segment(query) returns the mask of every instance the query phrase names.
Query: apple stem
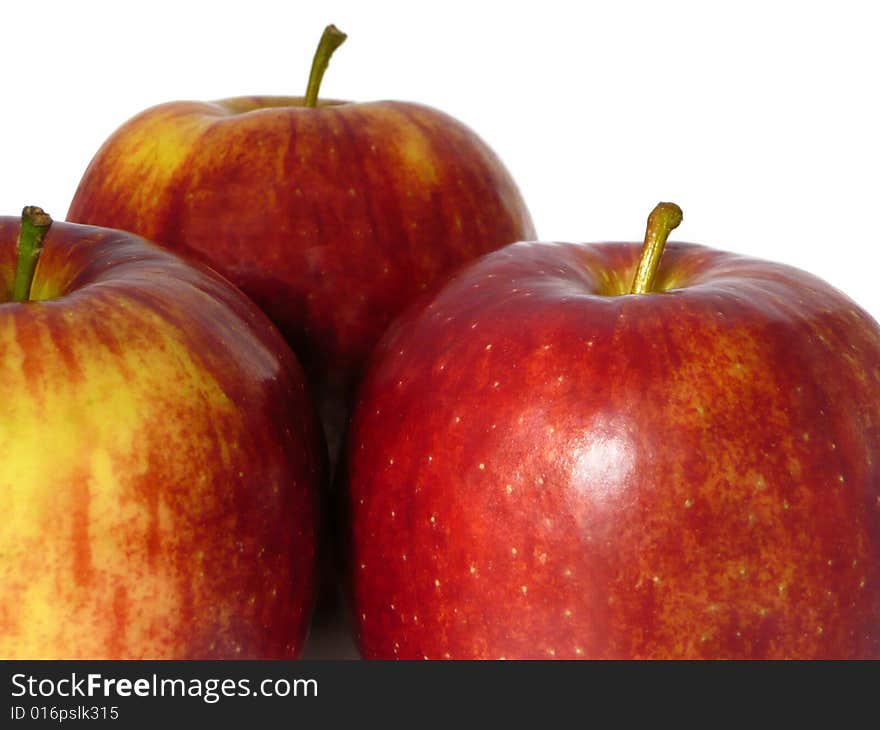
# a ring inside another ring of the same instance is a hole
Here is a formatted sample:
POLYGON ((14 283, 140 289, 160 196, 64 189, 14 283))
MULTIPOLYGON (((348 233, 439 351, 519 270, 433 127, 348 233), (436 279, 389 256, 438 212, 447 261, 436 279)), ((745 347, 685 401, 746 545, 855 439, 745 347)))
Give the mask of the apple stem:
POLYGON ((347 35, 331 24, 326 27, 318 44, 313 60, 303 106, 313 108, 317 106, 319 89, 325 72, 328 66, 330 59, 335 51, 346 39, 347 35))
POLYGON ((683 217, 682 209, 675 203, 661 202, 653 210, 649 216, 639 264, 630 290, 630 294, 646 294, 652 291, 657 270, 668 237, 672 230, 679 226, 683 217))
POLYGON ((51 217, 40 208, 35 206, 27 206, 22 210, 20 230, 17 245, 18 256, 13 286, 12 298, 13 302, 23 302, 29 299, 33 280, 44 237, 52 223, 51 217))

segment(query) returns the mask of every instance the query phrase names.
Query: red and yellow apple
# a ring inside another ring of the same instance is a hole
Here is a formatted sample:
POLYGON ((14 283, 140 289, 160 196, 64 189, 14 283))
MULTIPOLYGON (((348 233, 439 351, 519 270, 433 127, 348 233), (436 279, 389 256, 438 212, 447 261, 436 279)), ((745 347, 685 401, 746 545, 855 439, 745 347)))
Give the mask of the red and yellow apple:
POLYGON ((336 443, 345 413, 344 400, 366 357, 388 324, 408 303, 466 261, 511 242, 535 237, 530 216, 515 184, 497 156, 473 131, 440 111, 418 104, 389 101, 362 103, 317 100, 317 88, 331 50, 345 37, 330 27, 319 50, 306 98, 261 96, 234 98, 209 103, 173 102, 148 109, 127 122, 104 143, 85 172, 68 213, 68 220, 129 230, 209 263, 249 295, 276 323, 296 351, 316 389, 330 441, 336 443))
MULTIPOLYGON (((50 225, 31 283, 18 287, 30 257, 16 265, 17 218, 0 218, 0 501, 0 658, 293 658, 301 650, 313 606, 315 586, 316 495, 324 464, 320 430, 300 366, 275 327, 249 300, 219 276, 126 232, 62 223, 50 225)), ((22 229, 23 242, 43 213, 27 208, 22 229)))
POLYGON ((516 243, 471 264, 432 299, 398 319, 377 347, 359 393, 346 448, 351 527, 351 598, 359 648, 369 658, 880 658, 880 327, 853 301, 814 276, 790 267, 685 243, 670 243, 659 261, 666 236, 681 218, 677 206, 661 205, 652 217, 642 258, 638 244, 516 243))

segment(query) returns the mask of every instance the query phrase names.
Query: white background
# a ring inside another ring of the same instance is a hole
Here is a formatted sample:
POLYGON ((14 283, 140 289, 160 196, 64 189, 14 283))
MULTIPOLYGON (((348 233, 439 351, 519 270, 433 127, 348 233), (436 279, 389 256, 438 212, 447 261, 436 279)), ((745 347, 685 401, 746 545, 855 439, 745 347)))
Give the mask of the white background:
POLYGON ((658 200, 674 200, 684 208, 685 221, 673 237, 790 263, 824 277, 880 319, 880 238, 877 219, 880 202, 880 53, 878 12, 870 2, 710 2, 666 1, 489 3, 471 2, 265 2, 170 2, 11 2, 2 6, 0 52, 3 85, 0 121, 0 213, 17 215, 24 204, 38 204, 62 220, 81 174, 99 145, 121 122, 150 105, 174 99, 211 99, 244 94, 302 94, 314 49, 323 26, 332 21, 350 35, 326 74, 322 96, 354 100, 399 99, 428 103, 456 116, 481 134, 506 162, 529 204, 540 238, 562 240, 640 239, 648 212, 658 200))
POLYGON ((0 214, 18 214, 23 204, 38 204, 62 220, 82 172, 103 140, 125 119, 154 104, 174 99, 211 99, 243 94, 301 94, 320 31, 331 21, 350 35, 326 74, 322 95, 353 100, 404 99, 435 105, 469 124, 500 154, 524 192, 541 238, 564 240, 640 239, 648 211, 660 199, 674 200, 684 208, 685 222, 672 237, 787 262, 824 277, 880 319, 880 235, 878 229, 880 146, 880 12, 869 2, 710 2, 666 1, 489 3, 472 2, 309 1, 151 2, 35 2, 3 4, 0 55, 3 85, 0 125, 0 214))

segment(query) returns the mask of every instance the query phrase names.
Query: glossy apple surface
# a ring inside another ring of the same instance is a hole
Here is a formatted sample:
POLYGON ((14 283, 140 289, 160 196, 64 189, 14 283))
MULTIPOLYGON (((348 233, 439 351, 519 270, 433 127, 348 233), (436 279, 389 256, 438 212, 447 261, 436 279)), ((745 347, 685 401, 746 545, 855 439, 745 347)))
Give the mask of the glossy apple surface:
POLYGON ((529 214, 515 184, 495 154, 470 129, 441 112, 421 105, 390 101, 366 103, 323 102, 316 108, 305 108, 300 97, 246 97, 210 103, 176 102, 149 109, 123 125, 99 150, 82 179, 67 216, 69 220, 126 229, 206 261, 248 294, 276 323, 297 352, 317 390, 333 441, 341 424, 340 401, 387 325, 409 302, 466 261, 511 242, 535 237, 529 214))
POLYGON ((33 281, 32 302, 10 302, 19 220, 0 217, 0 555, 0 655, 4 658, 292 658, 302 647, 314 601, 315 497, 323 465, 319 428, 300 367, 279 333, 258 309, 226 281, 128 233, 62 223, 51 225, 33 281))
POLYGON ((378 347, 359 395, 347 446, 352 535, 352 602, 359 647, 367 658, 880 658, 880 327, 852 301, 817 278, 792 268, 687 244, 669 244, 659 269, 657 293, 626 295, 640 256, 638 244, 518 244, 488 255, 455 277, 432 301, 409 312, 394 325, 378 347))

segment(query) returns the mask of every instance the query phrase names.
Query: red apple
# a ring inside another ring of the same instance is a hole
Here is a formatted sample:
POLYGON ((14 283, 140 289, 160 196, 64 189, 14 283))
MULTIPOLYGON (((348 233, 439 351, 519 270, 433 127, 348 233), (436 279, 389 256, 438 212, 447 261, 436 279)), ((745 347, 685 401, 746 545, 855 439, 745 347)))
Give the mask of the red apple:
POLYGON ((28 244, 37 242, 50 221, 37 209, 25 209, 20 261, 16 267, 17 219, 0 218, 0 539, 0 658, 293 658, 302 648, 314 600, 316 496, 323 465, 319 427, 299 364, 275 327, 243 294, 205 267, 195 266, 129 233, 57 222, 48 229, 34 275, 28 244))
POLYGON ((414 298, 468 260, 513 241, 535 237, 531 219, 515 183, 498 158, 474 132, 440 111, 416 104, 391 101, 356 103, 317 100, 318 84, 331 52, 345 37, 331 25, 319 47, 306 98, 258 96, 227 99, 211 103, 175 102, 154 107, 129 120, 104 143, 85 172, 68 213, 68 220, 125 229, 205 260, 248 294, 280 328, 299 355, 318 393, 331 441, 336 441, 342 423, 344 394, 360 372, 363 361, 392 318, 414 298))
POLYGON ((793 268, 684 243, 671 243, 656 270, 666 236, 681 218, 678 208, 664 203, 652 217, 641 264, 638 244, 517 243, 471 264, 428 303, 410 310, 383 338, 362 384, 347 447, 352 533, 352 602, 360 650, 370 658, 880 658, 880 327, 857 305, 821 280, 793 268))

